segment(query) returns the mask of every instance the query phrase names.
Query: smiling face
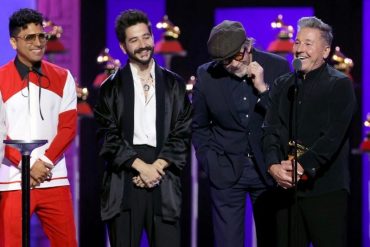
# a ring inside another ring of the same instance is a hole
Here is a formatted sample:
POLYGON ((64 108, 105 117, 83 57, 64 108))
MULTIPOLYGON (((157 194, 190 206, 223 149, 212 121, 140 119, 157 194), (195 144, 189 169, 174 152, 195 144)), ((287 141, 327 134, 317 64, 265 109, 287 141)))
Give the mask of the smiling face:
POLYGON ((153 57, 154 47, 154 42, 153 37, 150 31, 148 26, 144 23, 139 23, 129 27, 125 31, 126 37, 124 43, 121 43, 120 46, 124 53, 127 54, 131 61, 131 62, 140 64, 141 65, 148 65, 153 57))
POLYGON ((36 37, 34 41, 30 42, 25 40, 24 38, 26 35, 43 33, 44 31, 42 26, 38 24, 30 23, 24 30, 23 27, 16 37, 11 37, 10 42, 12 46, 17 52, 17 56, 20 61, 27 66, 31 67, 42 59, 44 55, 46 46, 46 40, 40 40, 39 36, 36 37))
POLYGON ((313 28, 305 27, 300 30, 297 35, 295 42, 293 46, 293 52, 295 57, 300 59, 302 63, 302 67, 301 71, 305 74, 321 66, 325 61, 325 60, 329 55, 330 51, 330 47, 327 43, 322 36, 321 32, 318 28, 313 28))

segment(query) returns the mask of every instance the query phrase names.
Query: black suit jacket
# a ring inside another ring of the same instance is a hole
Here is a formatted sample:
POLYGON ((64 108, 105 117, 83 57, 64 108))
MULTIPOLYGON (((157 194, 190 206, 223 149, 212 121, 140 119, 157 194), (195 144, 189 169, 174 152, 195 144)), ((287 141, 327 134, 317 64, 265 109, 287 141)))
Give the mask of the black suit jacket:
MULTIPOLYGON (((95 117, 100 124, 99 132, 102 139, 102 148, 99 154, 106 160, 107 165, 103 180, 101 200, 101 215, 103 220, 110 219, 120 212, 122 205, 125 172, 131 169, 131 166, 137 155, 133 147, 134 115, 134 87, 132 73, 128 63, 124 68, 120 69, 101 86, 99 100, 94 110, 95 117)), ((189 154, 190 140, 191 105, 187 95, 184 80, 174 73, 155 64, 156 114, 157 150, 158 158, 164 159, 170 163, 166 171, 166 175, 161 183, 162 215, 165 220, 175 220, 179 218, 181 209, 181 200, 180 175, 181 171, 185 165, 189 154)))
MULTIPOLYGON (((310 149, 297 159, 310 177, 307 182, 299 182, 299 196, 311 196, 342 189, 349 190, 349 177, 348 158, 349 152, 348 129, 356 107, 356 102, 352 82, 347 76, 328 65, 325 64, 313 71, 309 72, 299 85, 298 92, 298 123, 297 136, 298 142, 310 149)), ((276 80, 270 94, 271 102, 264 125, 265 135, 263 139, 267 165, 279 164, 281 160, 287 159, 288 150, 288 142, 294 134, 294 121, 292 103, 294 98, 292 93, 295 85, 295 77, 294 72, 283 76, 276 80)))
MULTIPOLYGON (((228 86, 231 80, 236 80, 223 67, 222 65, 216 62, 212 62, 203 65, 198 68, 197 75, 197 82, 194 87, 193 100, 194 111, 192 124, 193 134, 193 143, 195 147, 197 158, 200 163, 209 177, 211 184, 218 188, 226 188, 230 187, 237 182, 241 175, 245 161, 245 153, 249 143, 251 147, 260 173, 267 184, 272 183, 271 179, 267 174, 267 170, 261 150, 262 126, 267 106, 267 92, 260 94, 254 89, 252 99, 249 99, 250 105, 250 117, 248 126, 243 126, 239 119, 231 97, 231 92, 228 86)), ((276 55, 253 49, 253 59, 259 63, 264 69, 264 81, 269 84, 273 82, 277 77, 290 71, 288 63, 282 58, 276 55)))

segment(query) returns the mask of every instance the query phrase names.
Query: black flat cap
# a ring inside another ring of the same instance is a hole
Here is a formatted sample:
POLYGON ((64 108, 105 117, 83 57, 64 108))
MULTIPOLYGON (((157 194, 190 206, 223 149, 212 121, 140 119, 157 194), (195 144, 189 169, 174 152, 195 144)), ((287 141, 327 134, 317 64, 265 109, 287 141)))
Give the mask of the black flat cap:
POLYGON ((225 20, 219 24, 212 29, 207 43, 209 55, 215 60, 219 61, 230 57, 237 53, 246 39, 246 33, 244 28, 241 23, 236 21, 225 20))

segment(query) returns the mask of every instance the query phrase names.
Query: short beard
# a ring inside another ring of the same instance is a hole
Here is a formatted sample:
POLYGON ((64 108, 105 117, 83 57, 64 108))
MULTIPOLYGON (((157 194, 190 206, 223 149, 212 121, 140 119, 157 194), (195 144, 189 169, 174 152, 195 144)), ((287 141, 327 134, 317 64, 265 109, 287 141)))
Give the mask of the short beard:
POLYGON ((148 65, 152 59, 154 51, 154 47, 152 46, 147 46, 147 47, 136 49, 133 54, 131 52, 127 52, 127 54, 130 60, 132 60, 142 65, 148 65), (144 51, 147 50, 151 52, 150 55, 150 57, 146 60, 141 60, 136 57, 135 56, 136 53, 140 53, 140 52, 144 51))
POLYGON ((242 65, 242 66, 235 70, 227 69, 225 67, 225 70, 229 73, 233 75, 241 78, 242 77, 246 75, 246 72, 244 71, 239 71, 244 67, 245 67, 249 65, 249 62, 247 61, 238 61, 243 64, 242 65))

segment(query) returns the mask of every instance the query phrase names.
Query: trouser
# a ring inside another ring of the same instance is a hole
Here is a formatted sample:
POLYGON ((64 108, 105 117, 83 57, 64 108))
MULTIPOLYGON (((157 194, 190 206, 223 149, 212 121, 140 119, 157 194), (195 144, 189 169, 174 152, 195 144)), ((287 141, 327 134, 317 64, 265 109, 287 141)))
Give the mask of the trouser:
POLYGON ((213 224, 215 240, 215 246, 222 247, 243 247, 245 235, 245 204, 248 192, 252 202, 254 219, 255 223, 257 239, 257 243, 259 247, 273 247, 275 243, 275 214, 274 203, 272 199, 273 194, 272 191, 268 190, 256 170, 252 160, 248 159, 248 163, 245 167, 242 175, 240 179, 235 185, 230 188, 224 189, 217 189, 211 186, 212 211, 213 219, 213 224))
MULTIPOLYGON (((73 247, 77 246, 75 225, 74 221, 71 195, 69 186, 62 186, 60 187, 38 189, 32 189, 30 193, 30 213, 36 213, 42 225, 43 230, 50 241, 51 247, 73 247)), ((0 247, 18 247, 22 246, 22 219, 21 190, 15 191, 4 191, 0 193, 0 247)))
POLYGON ((163 220, 162 217, 154 214, 152 202, 151 193, 144 189, 140 189, 134 193, 135 195, 133 199, 136 201, 132 204, 132 209, 123 211, 117 216, 108 222, 108 228, 110 243, 112 247, 139 247, 143 229, 146 231, 150 247, 180 247, 180 229, 179 222, 168 222, 163 220))
POLYGON ((311 242, 314 247, 343 247, 347 246, 347 227, 347 212, 348 192, 343 190, 327 193, 319 196, 309 197, 298 197, 298 207, 295 207, 294 196, 293 191, 282 191, 279 200, 279 204, 280 208, 277 213, 278 227, 278 247, 307 247, 311 242))
MULTIPOLYGON (((135 173, 130 174, 132 175, 124 178, 131 184, 125 183, 126 188, 123 200, 127 200, 123 203, 125 205, 120 214, 107 222, 110 242, 112 247, 139 247, 143 231, 145 229, 148 239, 150 247, 180 247, 180 225, 178 220, 174 222, 170 221, 163 221, 160 211, 159 186, 152 189, 139 188, 135 186, 132 186, 132 181, 130 180, 135 173)), ((149 164, 150 164, 156 160, 155 148, 144 145, 134 146, 139 158, 149 164)))

